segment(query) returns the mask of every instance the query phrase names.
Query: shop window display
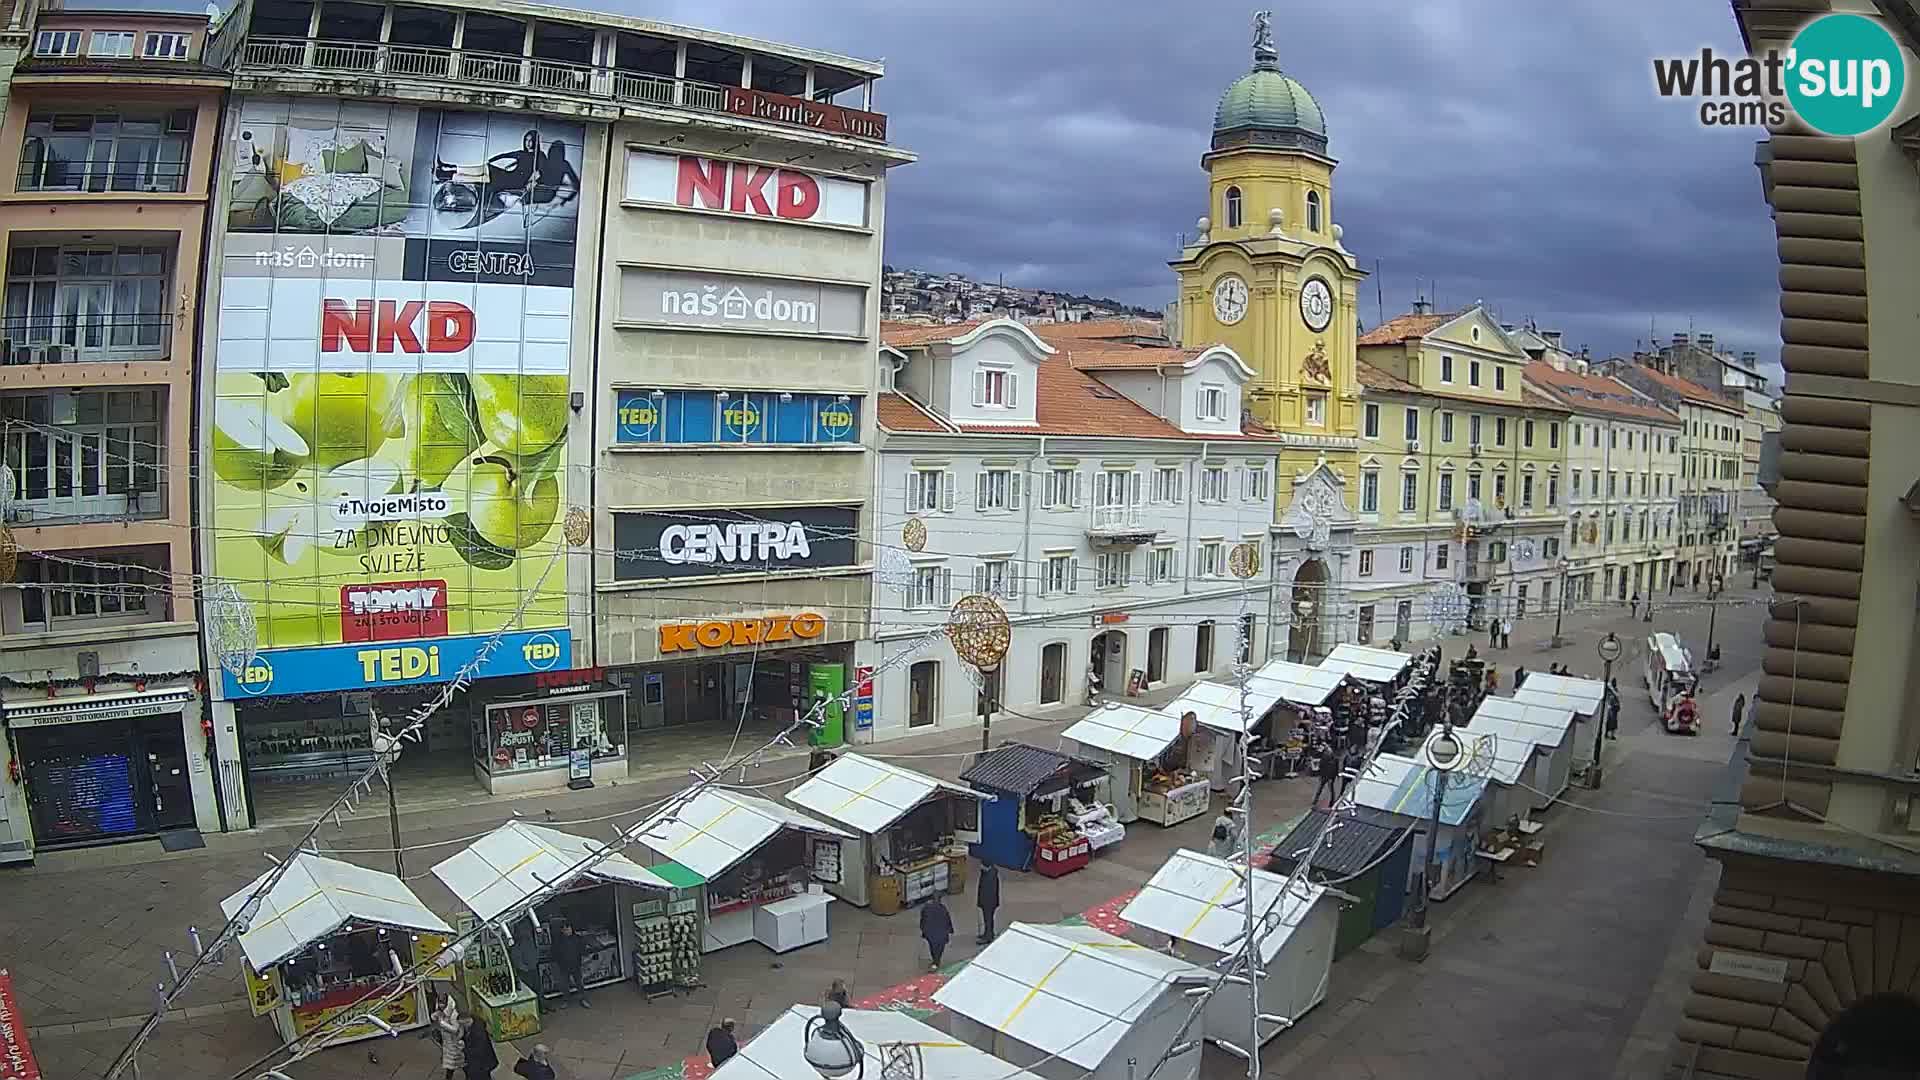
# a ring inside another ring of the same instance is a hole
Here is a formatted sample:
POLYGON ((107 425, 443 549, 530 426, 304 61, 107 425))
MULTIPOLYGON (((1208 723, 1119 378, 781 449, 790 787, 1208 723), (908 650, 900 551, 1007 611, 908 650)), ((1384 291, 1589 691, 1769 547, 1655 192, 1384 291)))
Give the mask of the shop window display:
POLYGON ((483 771, 496 776, 536 770, 566 768, 574 751, 585 751, 592 760, 625 759, 625 722, 619 712, 620 696, 601 696, 580 700, 561 698, 503 703, 488 706, 484 725, 476 734, 476 758, 483 771))

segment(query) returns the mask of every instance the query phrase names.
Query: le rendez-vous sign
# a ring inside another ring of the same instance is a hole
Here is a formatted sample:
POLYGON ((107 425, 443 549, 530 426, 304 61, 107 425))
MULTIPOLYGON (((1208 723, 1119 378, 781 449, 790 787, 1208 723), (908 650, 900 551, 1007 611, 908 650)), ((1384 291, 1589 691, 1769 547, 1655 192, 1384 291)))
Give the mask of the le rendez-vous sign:
POLYGON ((887 117, 882 114, 848 108, 760 90, 728 87, 724 109, 729 113, 824 131, 833 134, 882 141, 887 139, 887 117))

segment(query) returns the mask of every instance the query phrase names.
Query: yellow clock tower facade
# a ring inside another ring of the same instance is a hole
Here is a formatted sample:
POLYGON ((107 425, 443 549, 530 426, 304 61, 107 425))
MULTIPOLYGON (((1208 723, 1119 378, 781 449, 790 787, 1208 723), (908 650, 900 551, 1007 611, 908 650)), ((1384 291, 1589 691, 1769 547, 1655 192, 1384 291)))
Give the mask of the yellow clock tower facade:
POLYGON ((1332 184, 1335 161, 1328 156, 1325 120, 1317 103, 1303 86, 1280 70, 1266 12, 1255 17, 1253 68, 1225 90, 1216 112, 1210 150, 1201 161, 1209 176, 1208 211, 1198 222, 1198 236, 1171 264, 1179 277, 1178 324, 1182 347, 1228 344, 1257 374, 1247 389, 1246 406, 1253 420, 1284 435, 1289 447, 1282 459, 1280 505, 1286 507, 1286 483, 1324 461, 1353 490, 1361 392, 1356 375, 1357 295, 1365 273, 1342 244, 1342 228, 1333 223, 1332 184))

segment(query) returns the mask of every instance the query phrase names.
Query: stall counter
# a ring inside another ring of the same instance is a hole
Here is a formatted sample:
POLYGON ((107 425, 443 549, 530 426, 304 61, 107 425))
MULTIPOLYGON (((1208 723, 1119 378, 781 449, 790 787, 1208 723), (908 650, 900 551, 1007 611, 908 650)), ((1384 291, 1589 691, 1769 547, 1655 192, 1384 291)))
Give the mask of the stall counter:
POLYGON ((485 1024, 493 1042, 507 1042, 539 1035, 543 1028, 537 995, 523 986, 503 996, 495 996, 476 987, 469 990, 469 1006, 471 1013, 485 1024))
POLYGON ((1204 815, 1210 807, 1210 782, 1203 776, 1176 787, 1158 790, 1150 786, 1143 788, 1139 802, 1140 817, 1164 826, 1171 826, 1204 815))

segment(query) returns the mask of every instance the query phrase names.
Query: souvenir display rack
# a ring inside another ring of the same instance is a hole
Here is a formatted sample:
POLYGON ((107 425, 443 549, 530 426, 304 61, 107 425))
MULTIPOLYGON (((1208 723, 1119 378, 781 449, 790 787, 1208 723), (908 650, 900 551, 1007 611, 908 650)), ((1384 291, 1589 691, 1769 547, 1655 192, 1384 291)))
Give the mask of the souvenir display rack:
POLYGON ((637 902, 632 906, 635 931, 634 968, 636 981, 649 1000, 698 987, 703 953, 699 922, 699 899, 680 890, 666 896, 637 902))

